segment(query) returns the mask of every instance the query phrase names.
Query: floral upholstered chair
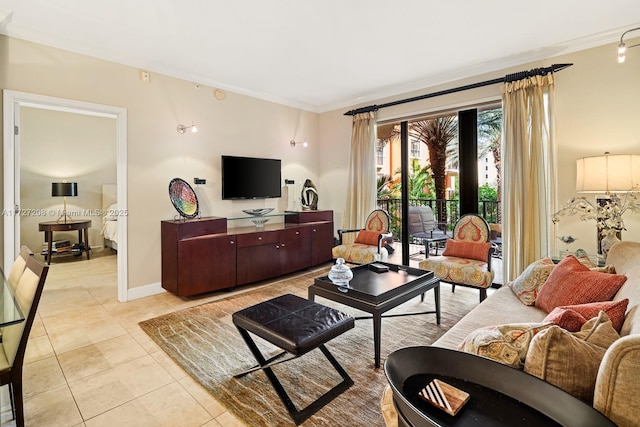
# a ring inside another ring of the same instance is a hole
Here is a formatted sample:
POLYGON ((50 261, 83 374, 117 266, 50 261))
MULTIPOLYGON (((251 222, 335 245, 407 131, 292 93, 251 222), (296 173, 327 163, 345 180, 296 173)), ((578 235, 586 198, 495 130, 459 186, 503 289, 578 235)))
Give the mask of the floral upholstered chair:
POLYGON ((486 289, 492 284, 495 272, 491 271, 491 257, 494 250, 490 241, 490 229, 488 223, 481 217, 475 214, 468 214, 462 216, 458 221, 454 229, 453 238, 446 241, 443 256, 435 256, 427 258, 419 263, 420 269, 431 270, 441 280, 452 284, 455 291, 455 284, 480 289, 480 303, 487 297, 486 289))
POLYGON ((333 259, 341 258, 350 263, 362 264, 386 260, 388 256, 388 252, 384 245, 384 239, 393 236, 389 231, 390 222, 390 218, 387 212, 381 209, 376 209, 367 217, 365 225, 363 229, 344 230, 338 230, 339 242, 332 250, 333 259), (353 244, 343 244, 343 233, 358 233, 353 244))

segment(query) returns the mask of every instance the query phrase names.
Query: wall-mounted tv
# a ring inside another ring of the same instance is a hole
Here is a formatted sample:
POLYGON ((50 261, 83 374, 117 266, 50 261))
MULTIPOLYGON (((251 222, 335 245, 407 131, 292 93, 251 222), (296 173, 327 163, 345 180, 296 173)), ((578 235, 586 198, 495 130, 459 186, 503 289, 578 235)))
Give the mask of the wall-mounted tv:
POLYGON ((230 156, 222 155, 221 160, 222 182, 222 200, 237 199, 247 199, 276 198, 281 197, 281 160, 274 159, 230 156))

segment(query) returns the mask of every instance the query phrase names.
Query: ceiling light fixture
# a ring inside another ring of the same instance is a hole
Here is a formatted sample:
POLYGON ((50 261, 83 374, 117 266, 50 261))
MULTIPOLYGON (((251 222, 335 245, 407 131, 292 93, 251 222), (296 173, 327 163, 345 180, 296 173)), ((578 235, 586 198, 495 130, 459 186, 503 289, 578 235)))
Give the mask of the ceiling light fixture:
POLYGON ((293 140, 291 140, 290 143, 291 147, 296 147, 294 146, 299 145, 301 144, 304 148, 308 147, 308 142, 306 141, 297 142, 293 140))
POLYGON ((627 33, 635 31, 640 30, 640 27, 636 28, 634 28, 626 31, 621 35, 620 42, 618 46, 618 61, 619 63, 623 63, 625 61, 626 57, 626 49, 629 48, 640 46, 640 44, 638 44, 632 45, 627 47, 623 41, 624 37, 627 33))
POLYGON ((185 133, 187 129, 191 129, 192 134, 193 133, 197 133, 198 131, 197 126, 196 126, 193 121, 191 126, 185 126, 181 124, 178 124, 177 128, 177 132, 181 134, 183 134, 185 133))

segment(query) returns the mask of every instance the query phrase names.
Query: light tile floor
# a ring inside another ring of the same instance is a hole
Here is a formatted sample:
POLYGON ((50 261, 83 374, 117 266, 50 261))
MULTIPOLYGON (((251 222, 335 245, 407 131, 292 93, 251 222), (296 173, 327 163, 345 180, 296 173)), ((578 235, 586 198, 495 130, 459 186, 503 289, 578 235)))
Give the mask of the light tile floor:
MULTIPOLYGON (((26 426, 33 426, 199 426, 214 427, 243 425, 166 355, 138 326, 139 321, 194 305, 229 296, 230 292, 223 292, 196 299, 182 299, 167 293, 125 303, 117 302, 116 256, 101 256, 89 260, 79 259, 68 262, 52 263, 27 348, 23 376, 26 426)), ((3 385, 0 389, 0 426, 16 426, 11 415, 8 387, 3 385)), ((246 287, 235 292, 242 292, 255 288, 246 287)))

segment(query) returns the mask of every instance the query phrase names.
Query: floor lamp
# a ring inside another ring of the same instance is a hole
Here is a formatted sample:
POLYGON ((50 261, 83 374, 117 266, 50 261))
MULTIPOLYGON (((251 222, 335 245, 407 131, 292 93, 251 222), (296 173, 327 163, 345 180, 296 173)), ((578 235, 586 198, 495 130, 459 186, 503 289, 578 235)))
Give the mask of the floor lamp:
POLYGON ((59 182, 55 183, 52 183, 52 197, 64 197, 63 211, 62 215, 58 218, 56 222, 61 222, 62 219, 64 219, 64 223, 67 223, 67 218, 72 221, 74 220, 71 217, 67 215, 66 202, 66 197, 74 197, 78 195, 77 186, 77 182, 59 182))

